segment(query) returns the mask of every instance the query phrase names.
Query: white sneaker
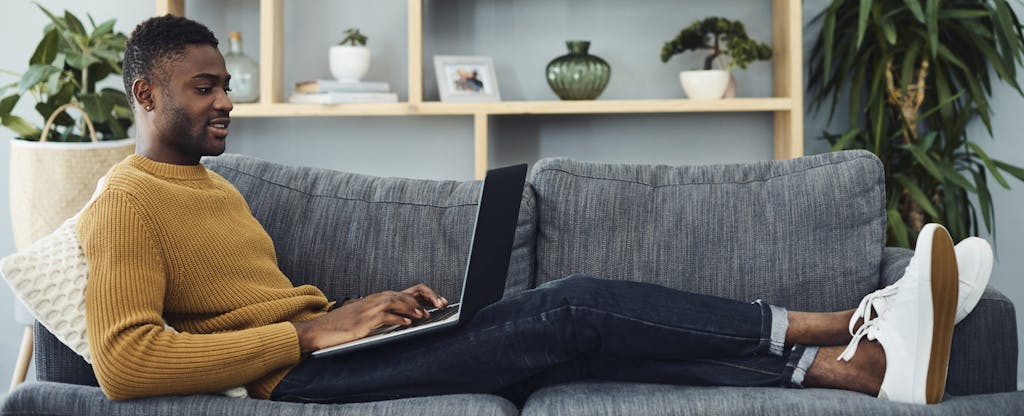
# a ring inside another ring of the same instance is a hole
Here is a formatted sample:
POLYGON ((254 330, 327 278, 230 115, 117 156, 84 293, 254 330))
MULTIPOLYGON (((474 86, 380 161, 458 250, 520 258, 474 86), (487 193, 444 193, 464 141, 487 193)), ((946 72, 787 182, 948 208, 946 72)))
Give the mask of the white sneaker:
POLYGON ((987 287, 993 264, 993 255, 991 247, 986 240, 976 237, 969 237, 955 246, 956 258, 958 266, 959 280, 959 296, 955 323, 959 323, 974 309, 987 287))
MULTIPOLYGON (((959 280, 958 289, 959 296, 955 323, 961 322, 975 307, 986 289, 991 273, 993 262, 993 256, 991 248, 986 240, 976 237, 968 237, 955 246, 959 280)), ((876 291, 866 296, 862 300, 849 324, 849 331, 851 335, 855 333, 856 324, 861 320, 868 322, 888 310, 893 297, 900 287, 902 279, 884 288, 876 291)))
MULTIPOLYGON (((922 404, 939 403, 944 392, 949 355, 958 299, 957 261, 951 238, 945 228, 936 224, 928 224, 921 230, 914 255, 896 289, 886 288, 892 294, 887 294, 886 310, 873 319, 868 319, 854 334, 853 340, 838 359, 848 361, 852 359, 862 338, 878 341, 885 351, 886 368, 878 398, 902 402, 922 404)), ((869 305, 873 302, 866 298, 862 305, 869 305)))

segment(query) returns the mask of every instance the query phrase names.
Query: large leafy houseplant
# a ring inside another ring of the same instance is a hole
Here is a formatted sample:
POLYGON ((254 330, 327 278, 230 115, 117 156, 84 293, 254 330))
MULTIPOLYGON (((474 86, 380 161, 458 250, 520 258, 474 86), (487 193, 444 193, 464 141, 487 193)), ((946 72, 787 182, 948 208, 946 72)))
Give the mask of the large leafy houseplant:
MULTIPOLYGON (((11 113, 19 100, 29 94, 36 100, 35 109, 45 121, 61 106, 70 103, 87 113, 102 140, 127 138, 127 131, 134 121, 124 92, 119 88, 105 88, 97 91, 97 83, 112 75, 122 75, 122 59, 127 37, 113 29, 116 20, 112 19, 97 25, 89 15, 92 30, 88 30, 74 14, 66 11, 63 16, 58 16, 37 4, 52 22, 45 27, 43 36, 29 60, 29 67, 16 82, 2 87, 0 94, 11 93, 0 100, 0 117, 3 125, 13 131, 19 139, 39 140, 43 128, 11 113)), ((51 130, 47 141, 90 141, 83 129, 75 129, 83 120, 76 120, 66 113, 60 113, 54 120, 55 128, 51 130)))
POLYGON ((0 100, 0 117, 3 125, 15 133, 15 138, 9 141, 9 184, 12 230, 16 246, 22 250, 39 238, 48 234, 80 208, 89 198, 99 178, 112 166, 134 151, 134 141, 125 137, 133 121, 126 97, 120 87, 98 89, 97 84, 110 76, 123 73, 121 67, 127 37, 114 31, 114 19, 98 24, 89 16, 92 28, 88 31, 76 16, 69 12, 57 15, 36 4, 49 19, 42 37, 30 58, 28 69, 13 84, 0 86, 0 94, 8 94, 0 100), (15 107, 27 95, 35 100, 34 110, 46 121, 40 126, 12 113, 15 107), (72 107, 80 111, 67 112, 72 107))
POLYGON ((887 194, 888 243, 908 247, 916 240, 918 230, 927 222, 943 223, 957 240, 979 233, 979 213, 986 230, 992 232, 995 212, 990 191, 990 176, 1002 187, 1009 189, 1006 173, 1024 181, 1024 169, 990 157, 968 134, 968 125, 979 118, 992 136, 990 100, 994 77, 1024 95, 1017 81, 1017 68, 1024 57, 1024 35, 1020 21, 1006 0, 911 0, 871 1, 835 0, 811 22, 823 25, 810 54, 809 101, 817 110, 827 103, 830 122, 842 97, 848 97, 849 124, 843 132, 823 134, 835 149, 868 149, 884 162, 887 194))

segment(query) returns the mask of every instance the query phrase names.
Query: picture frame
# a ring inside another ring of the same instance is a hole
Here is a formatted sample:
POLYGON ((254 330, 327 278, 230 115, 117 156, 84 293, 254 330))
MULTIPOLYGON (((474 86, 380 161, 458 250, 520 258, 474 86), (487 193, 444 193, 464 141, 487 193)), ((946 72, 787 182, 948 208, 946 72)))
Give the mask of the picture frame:
POLYGON ((440 98, 441 102, 469 102, 500 101, 500 94, 492 57, 484 56, 435 55, 433 59, 440 98))

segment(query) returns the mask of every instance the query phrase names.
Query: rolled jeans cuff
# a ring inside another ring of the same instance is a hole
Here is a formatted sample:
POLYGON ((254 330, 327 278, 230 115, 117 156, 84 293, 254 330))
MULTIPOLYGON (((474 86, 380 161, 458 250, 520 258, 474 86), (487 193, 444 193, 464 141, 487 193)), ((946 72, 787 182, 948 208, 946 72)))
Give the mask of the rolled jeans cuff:
POLYGON ((789 358, 782 374, 782 379, 785 387, 794 388, 804 388, 804 380, 809 369, 814 361, 820 347, 814 346, 793 345, 789 358))
POLYGON ((765 333, 768 335, 762 335, 762 341, 767 343, 769 353, 778 356, 782 356, 785 348, 785 338, 788 328, 788 311, 784 308, 769 304, 760 299, 752 302, 762 307, 763 334, 765 333))

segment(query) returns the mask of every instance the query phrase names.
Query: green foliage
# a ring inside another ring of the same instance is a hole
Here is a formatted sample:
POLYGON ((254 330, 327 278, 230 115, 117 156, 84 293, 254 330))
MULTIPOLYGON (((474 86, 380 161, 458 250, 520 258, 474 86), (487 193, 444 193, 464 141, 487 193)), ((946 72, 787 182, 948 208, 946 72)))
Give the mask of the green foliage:
POLYGON ((926 222, 944 223, 956 241, 980 232, 979 215, 987 231, 993 232, 995 212, 990 191, 990 178, 1009 190, 1005 172, 1024 181, 1024 169, 990 158, 966 133, 970 122, 979 118, 992 136, 989 102, 993 87, 992 73, 1024 96, 1017 82, 1017 68, 1024 58, 1024 38, 1021 24, 1006 0, 946 0, 852 1, 836 0, 811 22, 821 22, 822 29, 811 51, 809 75, 809 101, 816 111, 828 103, 830 123, 841 97, 848 97, 850 123, 844 133, 823 133, 834 149, 868 149, 884 162, 887 194, 888 243, 908 247, 914 243, 919 229, 926 222))
POLYGON ((368 38, 365 35, 361 34, 358 28, 351 28, 342 33, 347 35, 337 44, 342 45, 348 44, 352 46, 365 46, 368 38))
POLYGON ((755 60, 769 60, 772 55, 772 49, 769 45, 755 41, 749 38, 741 21, 733 21, 719 17, 710 17, 697 21, 681 31, 675 38, 663 45, 661 52, 661 61, 666 64, 672 56, 688 51, 702 49, 707 49, 713 52, 705 58, 704 70, 710 70, 715 59, 721 56, 725 55, 731 58, 728 62, 723 64, 723 69, 731 69, 737 67, 744 69, 755 60))
MULTIPOLYGON (((59 106, 74 102, 89 115, 94 124, 97 134, 104 140, 127 138, 127 130, 134 122, 124 93, 119 89, 106 88, 100 91, 96 91, 96 83, 111 75, 120 75, 127 36, 113 31, 115 19, 98 24, 88 15, 92 30, 88 31, 76 16, 66 11, 59 17, 38 4, 39 9, 52 21, 43 29, 43 36, 29 60, 29 66, 17 82, 0 88, 0 94, 11 93, 0 100, 0 117, 4 126, 16 133, 18 138, 28 140, 40 140, 43 126, 37 126, 12 113, 15 105, 23 95, 31 95, 36 101, 35 108, 45 122, 59 106)), ((90 141, 88 135, 81 129, 82 134, 76 133, 77 121, 66 113, 62 113, 55 120, 55 128, 51 130, 49 141, 90 141)))

